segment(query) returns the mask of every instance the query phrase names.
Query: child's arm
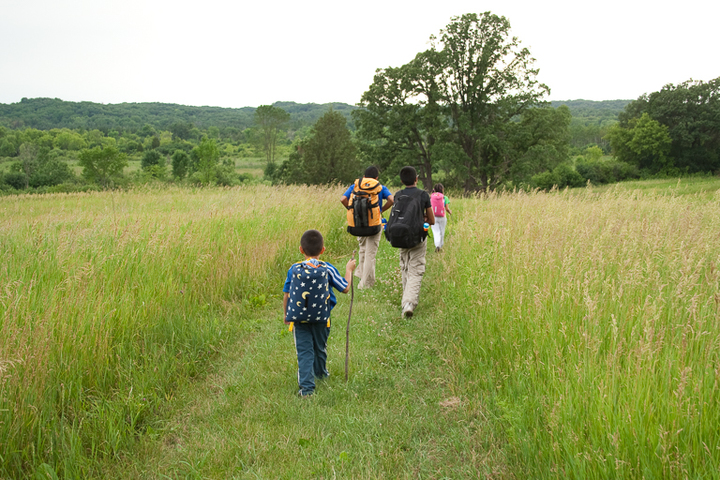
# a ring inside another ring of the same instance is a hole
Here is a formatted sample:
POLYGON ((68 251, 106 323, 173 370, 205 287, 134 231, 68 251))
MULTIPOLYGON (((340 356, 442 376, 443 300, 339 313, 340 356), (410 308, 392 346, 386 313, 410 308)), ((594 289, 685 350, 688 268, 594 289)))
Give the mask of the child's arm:
POLYGON ((345 279, 348 285, 341 293, 348 293, 351 287, 352 277, 353 272, 356 266, 356 262, 354 258, 347 263, 346 268, 345 279))
POLYGON ((284 323, 287 324, 293 323, 287 320, 286 316, 288 299, 289 299, 289 293, 285 292, 283 298, 283 315, 284 323))
POLYGON ((424 214, 425 220, 429 225, 434 225, 435 223, 435 216, 432 207, 428 207, 430 208, 426 208, 425 215, 424 214))
POLYGON ((394 195, 391 194, 386 198, 382 208, 382 213, 391 208, 394 203, 394 195))

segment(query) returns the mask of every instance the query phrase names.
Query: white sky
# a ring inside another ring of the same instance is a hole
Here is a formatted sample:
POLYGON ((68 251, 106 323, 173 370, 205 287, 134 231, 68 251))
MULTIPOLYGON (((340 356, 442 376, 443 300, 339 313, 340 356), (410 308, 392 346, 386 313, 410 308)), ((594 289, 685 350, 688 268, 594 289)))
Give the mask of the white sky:
POLYGON ((720 77, 717 25, 720 13, 718 0, 688 0, 681 2, 614 0, 587 3, 579 0, 442 0, 438 1, 376 0, 341 1, 303 0, 203 0, 0 0, 0 103, 16 103, 22 98, 46 97, 103 103, 158 102, 200 106, 245 107, 287 101, 302 103, 357 103, 372 81, 375 69, 405 64, 428 47, 428 39, 449 23, 452 16, 488 11, 507 17, 522 46, 528 47, 540 71, 539 80, 551 87, 550 100, 588 99, 593 100, 631 99, 692 78, 705 81, 720 77))

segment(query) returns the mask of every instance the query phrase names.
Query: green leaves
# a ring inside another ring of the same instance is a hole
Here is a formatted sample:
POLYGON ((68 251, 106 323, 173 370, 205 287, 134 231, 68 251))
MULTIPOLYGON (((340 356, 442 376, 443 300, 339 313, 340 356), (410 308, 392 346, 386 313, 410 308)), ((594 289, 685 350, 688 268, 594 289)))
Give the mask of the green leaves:
POLYGON ((79 155, 79 163, 83 168, 83 176, 90 181, 96 182, 105 188, 114 177, 119 176, 128 164, 127 158, 124 153, 120 153, 116 147, 112 146, 104 147, 97 147, 81 151, 79 155))
POLYGON ((275 162, 275 148, 280 130, 286 126, 290 119, 290 114, 281 108, 269 105, 260 105, 255 112, 255 122, 262 129, 263 135, 263 145, 266 155, 266 159, 269 164, 275 162))
POLYGON ((667 85, 657 92, 642 96, 629 104, 619 116, 620 125, 609 133, 614 155, 620 160, 632 162, 653 173, 662 171, 715 172, 720 169, 720 88, 720 77, 708 82, 690 80, 679 85, 667 85))
POLYGON ((624 128, 621 124, 616 124, 611 127, 607 136, 610 142, 614 155, 618 160, 635 165, 642 169, 655 173, 668 170, 673 167, 674 161, 669 155, 672 141, 669 135, 667 127, 652 119, 647 113, 643 113, 639 119, 631 119, 624 128))
POLYGON ((486 13, 455 16, 438 37, 431 37, 431 48, 419 54, 406 65, 378 70, 373 83, 363 96, 361 105, 366 109, 354 112, 360 139, 364 140, 363 150, 378 166, 400 168, 399 162, 415 166, 425 187, 431 189, 433 173, 443 169, 445 179, 458 179, 466 191, 493 189, 504 182, 517 179, 528 168, 517 168, 530 159, 538 164, 530 171, 553 166, 567 159, 569 112, 534 108, 542 105, 541 99, 550 89, 536 80, 538 70, 531 67, 534 61, 527 48, 521 48, 518 39, 509 35, 510 24, 506 18, 486 13), (452 155, 441 159, 434 152, 462 150, 463 155, 452 155), (550 148, 534 148, 538 145, 550 145, 550 148), (529 149, 534 149, 535 154, 527 155, 529 149), (537 151, 546 152, 538 158, 537 151))
POLYGON ((339 182, 346 184, 354 180, 361 172, 361 166, 357 158, 357 149, 353 141, 344 116, 338 112, 330 110, 317 121, 313 128, 312 136, 301 142, 290 156, 277 170, 273 169, 265 170, 277 181, 288 183, 304 183, 314 185, 323 185, 339 182))

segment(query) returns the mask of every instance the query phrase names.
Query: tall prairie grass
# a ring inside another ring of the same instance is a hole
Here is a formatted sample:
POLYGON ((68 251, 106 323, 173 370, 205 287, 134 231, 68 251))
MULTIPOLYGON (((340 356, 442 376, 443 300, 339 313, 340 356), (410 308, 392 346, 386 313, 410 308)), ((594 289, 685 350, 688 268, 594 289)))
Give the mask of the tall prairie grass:
POLYGON ((83 478, 295 478, 299 476, 368 478, 717 478, 720 470, 720 214, 718 193, 617 188, 571 192, 498 194, 468 199, 453 198, 445 252, 430 252, 419 306, 413 319, 400 319, 398 253, 383 241, 378 256, 378 286, 355 293, 349 383, 342 380, 344 317, 349 319, 348 298, 338 302, 329 350, 331 375, 311 401, 295 398, 292 339, 279 320, 280 290, 288 264, 298 259, 298 238, 306 228, 319 228, 326 238, 326 259, 341 267, 357 242, 345 233, 338 189, 254 186, 229 189, 150 189, 125 192, 0 198, 0 478, 46 477, 83 478), (223 357, 209 376, 207 367, 212 356, 223 357), (187 380, 202 374, 196 386, 187 380))
POLYGON ((14 478, 46 469, 66 478, 86 478, 98 459, 115 456, 129 448, 134 437, 153 428, 152 419, 182 381, 195 376, 205 360, 242 329, 247 308, 265 303, 268 279, 283 273, 304 229, 313 227, 325 231, 331 253, 334 244, 347 240, 329 213, 338 200, 315 188, 244 187, 224 190, 148 189, 142 191, 0 198, 0 362, 0 477, 14 478))
POLYGON ((718 193, 709 201, 699 201, 695 196, 658 195, 618 189, 602 192, 491 195, 480 200, 455 202, 455 219, 444 271, 448 282, 447 313, 460 330, 461 345, 456 363, 471 401, 486 404, 502 426, 516 477, 611 478, 717 478, 720 467, 720 218, 718 193))

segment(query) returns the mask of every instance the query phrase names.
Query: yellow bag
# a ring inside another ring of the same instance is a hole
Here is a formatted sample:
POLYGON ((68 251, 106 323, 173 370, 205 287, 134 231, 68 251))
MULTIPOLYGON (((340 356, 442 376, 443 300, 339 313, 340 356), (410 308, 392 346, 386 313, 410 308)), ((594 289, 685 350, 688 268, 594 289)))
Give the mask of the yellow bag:
POLYGON ((382 229, 382 218, 379 203, 379 194, 382 190, 382 186, 377 179, 363 177, 355 181, 353 192, 349 198, 347 216, 347 220, 348 224, 347 231, 354 236, 371 236, 379 233, 382 229))

